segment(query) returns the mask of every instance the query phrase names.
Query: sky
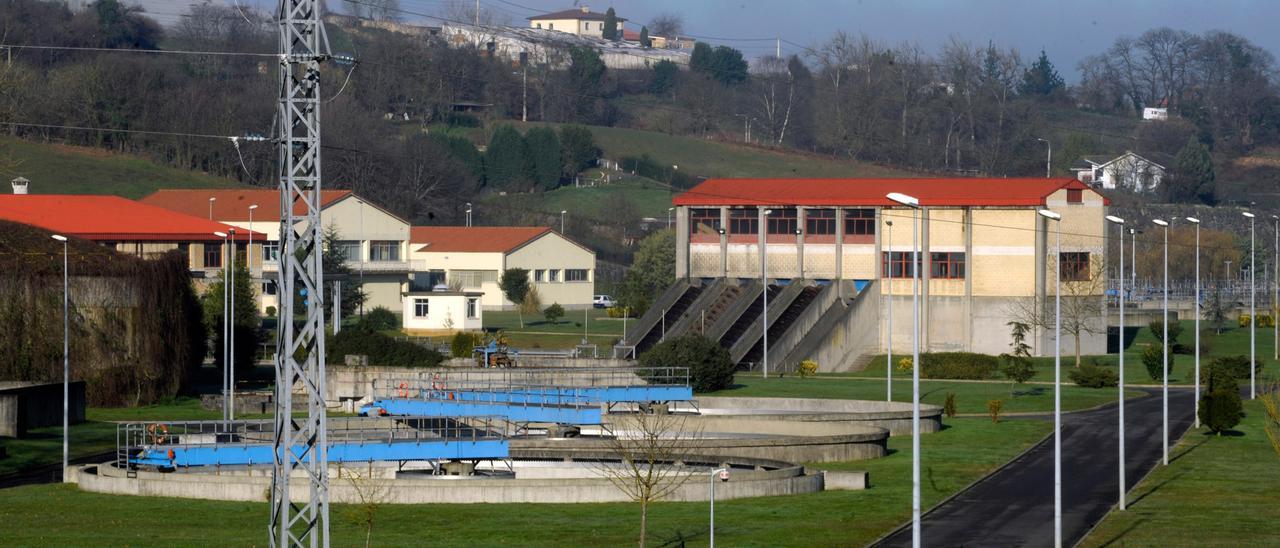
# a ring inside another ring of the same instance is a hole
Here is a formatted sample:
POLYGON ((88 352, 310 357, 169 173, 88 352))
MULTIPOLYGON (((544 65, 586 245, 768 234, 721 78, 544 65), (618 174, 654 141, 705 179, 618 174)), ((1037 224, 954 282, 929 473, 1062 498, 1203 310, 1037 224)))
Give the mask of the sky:
MULTIPOLYGON (((1280 33, 1273 32, 1280 15, 1280 0, 769 0, 585 0, 594 12, 614 7, 619 16, 641 25, 664 11, 683 16, 687 34, 726 39, 705 41, 737 47, 750 58, 775 52, 775 37, 781 37, 783 54, 804 53, 804 47, 816 47, 839 30, 868 36, 889 45, 912 41, 933 54, 953 36, 982 45, 990 41, 1003 48, 1016 47, 1030 61, 1043 49, 1067 81, 1078 80, 1077 64, 1086 57, 1104 50, 1119 36, 1135 36, 1148 29, 1165 26, 1197 33, 1212 30, 1224 30, 1240 34, 1275 54, 1280 53, 1280 33)), ((490 9, 513 25, 524 25, 528 15, 573 7, 574 0, 481 0, 482 7, 490 9)), ((137 0, 160 19, 171 18, 184 11, 188 0, 137 0)), ((457 1, 474 6, 473 0, 398 0, 403 11, 440 14, 446 4, 457 1)), ((228 4, 275 6, 272 0, 214 0, 228 4)), ((330 7, 341 6, 341 0, 328 0, 330 7)))

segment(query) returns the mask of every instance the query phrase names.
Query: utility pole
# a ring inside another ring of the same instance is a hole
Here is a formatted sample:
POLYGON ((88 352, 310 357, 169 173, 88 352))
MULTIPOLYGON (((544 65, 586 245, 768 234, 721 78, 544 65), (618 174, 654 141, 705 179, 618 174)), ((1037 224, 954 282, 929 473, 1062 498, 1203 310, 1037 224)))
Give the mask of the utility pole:
POLYGON ((522 74, 522 122, 527 122, 527 52, 522 52, 521 56, 522 74))
POLYGON ((476 0, 475 4, 474 25, 475 27, 479 27, 480 23, 479 24, 480 14, 480 0, 476 0))
POLYGON ((776 37, 775 57, 781 59, 781 42, 780 37, 776 37))
POLYGON ((320 65, 331 58, 330 47, 320 15, 320 0, 279 0, 277 17, 280 70, 277 138, 279 154, 280 226, 279 317, 286 321, 279 322, 275 360, 276 378, 269 541, 271 546, 329 547, 329 506, 327 456, 327 426, 324 401, 325 373, 324 291, 322 261, 320 93, 320 65), (292 500, 290 478, 296 475, 309 484, 307 496, 292 500), (292 417, 294 387, 299 387, 306 402, 305 417, 292 417), (292 204, 301 202, 303 213, 298 214, 292 204), (305 299, 304 310, 298 310, 299 296, 305 299))

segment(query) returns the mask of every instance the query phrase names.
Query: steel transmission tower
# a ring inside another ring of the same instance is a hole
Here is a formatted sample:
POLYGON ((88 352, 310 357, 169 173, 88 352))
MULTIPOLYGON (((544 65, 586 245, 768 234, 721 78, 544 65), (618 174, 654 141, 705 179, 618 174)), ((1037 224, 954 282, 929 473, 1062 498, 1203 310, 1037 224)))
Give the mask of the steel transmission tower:
POLYGON ((320 0, 280 0, 278 15, 281 74, 277 119, 278 127, 281 243, 278 285, 279 324, 275 362, 276 376, 271 522, 269 529, 271 546, 329 547, 329 514, 326 423, 323 393, 325 382, 324 357, 325 346, 322 257, 320 129, 320 63, 330 58, 329 44, 320 17, 320 0), (293 419, 293 387, 299 387, 306 402, 306 418, 293 419), (295 475, 310 485, 307 497, 295 496, 291 500, 290 477, 295 475))

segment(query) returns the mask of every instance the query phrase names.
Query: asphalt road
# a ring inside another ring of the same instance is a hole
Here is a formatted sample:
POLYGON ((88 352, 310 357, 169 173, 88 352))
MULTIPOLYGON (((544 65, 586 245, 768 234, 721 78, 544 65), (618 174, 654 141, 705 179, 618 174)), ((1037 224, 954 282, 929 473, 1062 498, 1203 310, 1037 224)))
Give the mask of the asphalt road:
MULTIPOLYGON (((925 515, 921 522, 923 546, 1053 546, 1053 441, 1049 438, 991 476, 925 515)), ((1118 407, 1112 404, 1103 409, 1063 415, 1062 452, 1063 546, 1074 546, 1105 514, 1118 500, 1118 407)), ((1151 397, 1126 402, 1126 482, 1130 489, 1162 459, 1162 400, 1159 389, 1149 390, 1151 397)), ((1191 390, 1170 388, 1170 449, 1192 422, 1194 400, 1191 390)), ((882 542, 880 546, 911 546, 911 529, 907 527, 896 532, 882 542)))

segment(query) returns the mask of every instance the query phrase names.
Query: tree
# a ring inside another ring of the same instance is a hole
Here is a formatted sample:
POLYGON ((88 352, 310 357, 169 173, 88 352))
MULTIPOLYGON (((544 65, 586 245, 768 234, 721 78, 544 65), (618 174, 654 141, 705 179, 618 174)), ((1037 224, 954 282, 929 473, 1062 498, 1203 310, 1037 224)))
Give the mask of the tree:
MULTIPOLYGON (((234 332, 235 347, 234 362, 237 371, 243 373, 253 369, 262 339, 261 323, 256 302, 254 284, 248 269, 243 261, 237 260, 234 266, 234 305, 235 309, 231 327, 234 332)), ((213 349, 214 363, 219 364, 223 363, 225 343, 224 334, 225 271, 220 271, 216 279, 201 297, 206 327, 210 335, 210 342, 215 345, 213 349)))
POLYGON ((683 367, 689 368, 690 382, 695 392, 705 393, 725 389, 732 385, 734 374, 734 367, 727 350, 717 342, 697 333, 693 333, 657 344, 638 358, 641 367, 653 369, 683 367))
POLYGON ((678 38, 683 31, 683 21, 681 16, 671 13, 663 13, 656 16, 648 23, 647 27, 651 29, 654 35, 672 39, 678 38))
POLYGON ((1216 204, 1216 178, 1212 155, 1209 150, 1194 134, 1178 153, 1175 160, 1175 171, 1172 178, 1172 183, 1169 187, 1170 200, 1183 202, 1196 201, 1211 205, 1216 204))
POLYGON ((674 266, 675 262, 675 241, 674 230, 664 229, 656 232, 641 240, 634 257, 633 262, 624 279, 619 297, 620 304, 631 309, 636 315, 643 315, 651 302, 675 280, 674 266))
POLYGON ((636 412, 638 413, 613 413, 609 414, 614 432, 627 432, 626 436, 620 435, 607 438, 610 449, 620 460, 618 465, 601 464, 599 470, 607 479, 627 497, 641 506, 638 546, 646 547, 647 515, 650 503, 662 500, 673 494, 693 476, 675 465, 690 455, 701 432, 687 428, 685 414, 636 412))
MULTIPOLYGON (((1162 380, 1164 373, 1161 369, 1164 362, 1164 347, 1159 344, 1154 344, 1147 347, 1143 350, 1141 359, 1150 377, 1154 381, 1162 380)), ((1176 355, 1170 352, 1168 356, 1168 371, 1172 371, 1175 364, 1175 359, 1176 355)))
POLYGON ((527 176, 540 188, 544 190, 553 190, 559 186, 562 173, 562 147, 556 131, 550 127, 536 127, 529 129, 525 137, 527 154, 526 159, 528 163, 527 176))
POLYGON ((731 85, 746 82, 748 75, 748 65, 740 51, 727 46, 718 46, 714 48, 703 42, 697 42, 690 57, 689 66, 691 71, 702 74, 725 85, 731 85))
MULTIPOLYGON (((346 248, 343 244, 342 237, 336 225, 330 224, 323 229, 322 236, 322 268, 325 275, 335 277, 343 277, 346 281, 340 284, 341 296, 341 302, 340 307, 342 316, 346 317, 356 313, 367 299, 367 295, 359 282, 359 277, 354 274, 349 266, 346 248)), ((298 310, 304 310, 301 299, 298 303, 298 310)), ((302 299, 300 295, 294 298, 302 299)))
POLYGON ((1215 284, 1208 301, 1206 302, 1204 311, 1205 317, 1214 327, 1216 334, 1221 334, 1230 311, 1230 305, 1223 300, 1220 286, 1215 284))
POLYGON ((1063 80, 1047 57, 1046 51, 1042 50, 1039 59, 1023 72, 1022 82, 1019 87, 1019 95, 1038 97, 1049 97, 1060 93, 1066 88, 1063 80))
POLYGON ((1035 370, 1031 360, 1030 347, 1025 340, 1032 327, 1024 322, 1011 321, 1005 324, 1011 328, 1011 353, 1002 354, 1001 358, 1005 363, 1002 370, 1008 380, 1020 385, 1035 376, 1035 370))
POLYGON ((568 47, 570 62, 567 77, 563 79, 566 94, 561 100, 570 102, 566 114, 574 120, 598 124, 606 121, 607 95, 604 84, 607 67, 596 50, 589 47, 572 46, 568 47))
POLYGON ((141 7, 127 6, 116 0, 97 0, 78 16, 96 18, 96 31, 92 34, 97 37, 96 46, 105 48, 156 49, 163 38, 163 30, 155 21, 142 15, 144 11, 141 7))
POLYGON ((1262 402, 1264 413, 1264 429, 1275 453, 1280 457, 1280 383, 1273 382, 1270 386, 1259 398, 1262 402))
MULTIPOLYGON (((1208 381, 1205 394, 1201 399, 1198 416, 1201 422, 1217 435, 1237 425, 1244 414, 1240 397, 1237 375, 1225 361, 1215 360, 1208 366, 1208 381)), ((1244 361, 1247 369, 1248 363, 1247 357, 1244 361)))
POLYGON ((485 154, 485 167, 488 183, 501 190, 522 190, 529 182, 525 176, 526 156, 526 143, 524 137, 510 124, 502 124, 495 129, 485 154))
MULTIPOLYGON (((531 287, 528 270, 520 268, 512 268, 503 271, 500 281, 499 286, 507 300, 519 306, 523 305, 531 287)), ((523 320, 523 310, 520 313, 520 323, 522 328, 524 327, 523 320)))
POLYGON ((620 39, 618 24, 618 19, 615 11, 613 7, 609 7, 606 12, 603 23, 602 32, 602 36, 605 40, 616 41, 620 39))
MULTIPOLYGON (((1086 335, 1093 335, 1105 333, 1102 296, 1106 281, 1102 263, 1097 257, 1091 254, 1088 263, 1088 270, 1076 280, 1064 274, 1061 284, 1061 332, 1074 339, 1075 366, 1080 367, 1082 358, 1082 338, 1086 335)), ((1044 300, 1030 299, 1014 301, 1008 311, 1014 321, 1048 330, 1055 329, 1054 297, 1047 295, 1044 300)), ((1061 261, 1056 261, 1051 258, 1047 267, 1047 279, 1054 280, 1061 261)), ((1061 344, 1060 340, 1052 344, 1061 344)))
POLYGON ((565 313, 565 309, 557 303, 554 303, 544 309, 543 313, 548 323, 554 324, 557 323, 560 318, 564 317, 565 313))
POLYGON ((560 142, 562 149, 563 172, 566 178, 572 178, 582 171, 593 166, 600 155, 600 149, 595 145, 593 133, 587 127, 579 125, 565 125, 560 128, 560 142))
POLYGON ((652 46, 647 25, 642 27, 640 32, 639 41, 641 47, 646 48, 651 48, 652 46))
POLYGON ((677 64, 668 60, 661 60, 653 65, 653 74, 650 81, 649 90, 650 93, 661 96, 666 95, 674 88, 679 69, 677 64))
POLYGON ((349 481, 352 489, 357 495, 358 501, 347 506, 343 513, 344 517, 353 524, 364 529, 366 534, 365 543, 365 548, 369 548, 377 515, 381 507, 390 497, 392 486, 391 482, 372 476, 372 469, 362 474, 354 468, 345 467, 339 462, 337 470, 338 479, 345 479, 349 481))

